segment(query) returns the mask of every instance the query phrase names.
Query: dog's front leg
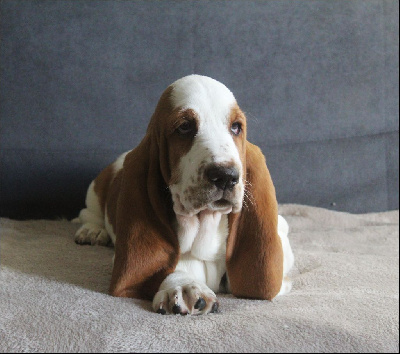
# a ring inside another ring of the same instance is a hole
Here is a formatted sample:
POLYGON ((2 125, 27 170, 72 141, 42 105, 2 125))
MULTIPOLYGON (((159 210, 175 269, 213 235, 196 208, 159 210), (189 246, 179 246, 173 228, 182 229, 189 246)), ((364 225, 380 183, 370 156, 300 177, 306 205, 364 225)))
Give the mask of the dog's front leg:
POLYGON ((153 308, 155 312, 162 314, 173 313, 171 314, 192 315, 198 315, 217 312, 219 306, 216 295, 208 286, 203 283, 196 281, 190 274, 183 271, 175 271, 175 272, 167 276, 161 285, 153 300, 153 308))

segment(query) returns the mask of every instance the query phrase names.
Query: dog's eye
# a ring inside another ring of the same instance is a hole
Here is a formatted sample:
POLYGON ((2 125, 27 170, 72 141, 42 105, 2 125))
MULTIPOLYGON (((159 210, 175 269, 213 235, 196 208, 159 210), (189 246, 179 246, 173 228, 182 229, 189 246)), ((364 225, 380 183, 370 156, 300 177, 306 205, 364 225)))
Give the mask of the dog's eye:
POLYGON ((177 129, 178 132, 183 135, 186 135, 194 132, 196 127, 194 122, 192 121, 186 121, 180 125, 177 129))
POLYGON ((231 129, 232 133, 237 136, 238 135, 241 133, 242 129, 242 125, 239 123, 237 122, 232 124, 231 129))

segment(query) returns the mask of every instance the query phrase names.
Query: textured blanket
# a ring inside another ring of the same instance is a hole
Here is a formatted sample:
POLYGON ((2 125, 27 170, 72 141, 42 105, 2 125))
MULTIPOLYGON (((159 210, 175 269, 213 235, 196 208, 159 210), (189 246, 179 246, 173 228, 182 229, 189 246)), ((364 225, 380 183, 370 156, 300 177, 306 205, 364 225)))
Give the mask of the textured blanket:
POLYGON ((291 226, 290 240, 296 259, 292 273, 293 289, 290 294, 276 298, 273 302, 238 299, 230 295, 219 295, 221 313, 197 317, 152 314, 150 302, 132 299, 113 298, 107 294, 111 273, 112 248, 84 246, 74 244, 74 233, 78 226, 67 221, 17 221, 6 219, 0 219, 1 254, 0 289, 0 352, 9 352, 255 352, 399 352, 399 211, 376 214, 354 215, 305 206, 283 205, 279 209, 291 226))

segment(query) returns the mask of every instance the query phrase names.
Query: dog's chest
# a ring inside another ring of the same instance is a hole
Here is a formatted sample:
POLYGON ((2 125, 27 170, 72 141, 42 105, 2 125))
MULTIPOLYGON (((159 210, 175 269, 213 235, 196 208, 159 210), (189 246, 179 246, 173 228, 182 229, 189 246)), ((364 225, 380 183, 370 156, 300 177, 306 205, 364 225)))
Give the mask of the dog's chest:
POLYGON ((175 227, 178 237, 181 253, 179 261, 176 270, 180 270, 191 273, 197 280, 206 284, 214 291, 218 291, 220 281, 226 270, 225 262, 226 248, 226 242, 229 230, 228 225, 228 216, 220 213, 204 211, 198 215, 190 217, 182 216, 177 216, 177 220, 175 227))

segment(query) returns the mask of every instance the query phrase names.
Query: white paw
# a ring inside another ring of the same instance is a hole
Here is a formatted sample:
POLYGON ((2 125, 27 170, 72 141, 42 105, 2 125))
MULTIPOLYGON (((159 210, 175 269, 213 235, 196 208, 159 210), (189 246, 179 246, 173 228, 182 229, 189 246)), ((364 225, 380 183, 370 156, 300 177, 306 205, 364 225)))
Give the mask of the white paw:
POLYGON ((83 245, 85 244, 106 246, 111 240, 106 230, 100 226, 95 224, 85 223, 81 227, 75 234, 75 243, 83 245))
POLYGON ((169 313, 185 315, 199 315, 203 314, 214 313, 218 311, 219 304, 216 296, 214 292, 204 285, 194 282, 187 285, 179 286, 166 290, 159 291, 155 296, 153 300, 153 309, 154 311, 163 315, 169 313))
POLYGON ((282 283, 280 291, 277 296, 279 296, 287 294, 291 291, 292 287, 292 281, 286 276, 285 276, 282 282, 282 283))

